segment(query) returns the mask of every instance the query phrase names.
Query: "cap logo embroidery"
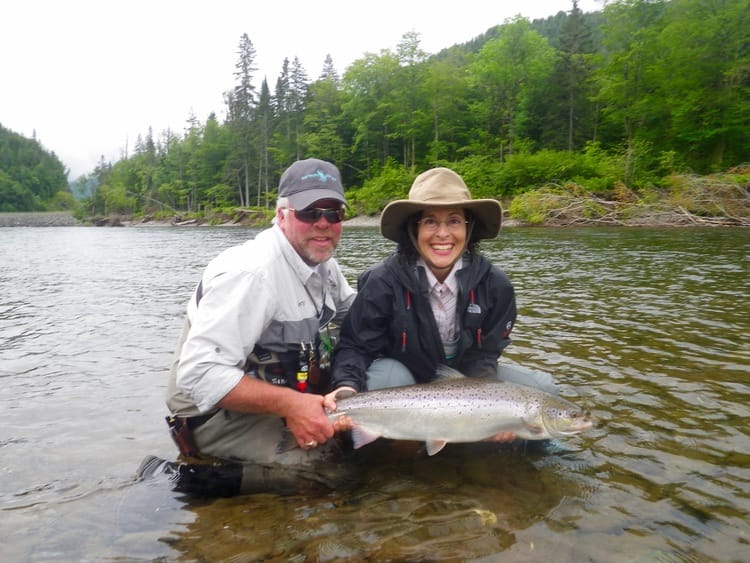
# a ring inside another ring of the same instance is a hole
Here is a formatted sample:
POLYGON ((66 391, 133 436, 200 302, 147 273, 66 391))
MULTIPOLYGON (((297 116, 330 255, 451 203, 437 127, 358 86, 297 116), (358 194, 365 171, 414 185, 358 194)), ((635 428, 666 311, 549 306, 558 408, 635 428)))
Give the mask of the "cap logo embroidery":
POLYGON ((305 180, 309 178, 316 178, 323 182, 326 182, 330 180, 336 183, 337 181, 336 177, 326 173, 322 170, 318 168, 314 173, 302 176, 300 180, 305 180))

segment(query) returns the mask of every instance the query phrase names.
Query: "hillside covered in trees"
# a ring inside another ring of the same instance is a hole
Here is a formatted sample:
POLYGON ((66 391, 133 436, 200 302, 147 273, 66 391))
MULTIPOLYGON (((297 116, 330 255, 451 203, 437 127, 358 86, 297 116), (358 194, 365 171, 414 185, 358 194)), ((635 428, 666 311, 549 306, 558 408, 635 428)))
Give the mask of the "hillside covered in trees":
POLYGON ((256 84, 252 37, 239 38, 234 89, 225 93, 225 118, 191 116, 185 131, 148 132, 138 139, 134 153, 116 163, 102 161, 90 175, 78 179, 76 190, 93 194, 86 201, 82 214, 169 214, 241 206, 272 207, 279 175, 295 159, 312 156, 333 161, 341 169, 355 213, 375 214, 391 199, 404 196, 414 175, 429 167, 446 164, 463 174, 477 197, 495 197, 507 203, 536 190, 584 193, 603 200, 653 200, 667 193, 682 198, 696 185, 675 180, 675 176, 706 175, 734 169, 729 191, 747 205, 748 167, 734 168, 750 161, 750 0, 620 0, 607 3, 601 12, 583 14, 572 1, 571 10, 543 20, 511 19, 462 45, 449 46, 434 55, 422 51, 418 32, 405 33, 396 49, 364 54, 340 76, 329 56, 319 76, 311 80, 297 59, 285 62, 273 88, 264 80, 256 84))
POLYGON ((66 169, 55 154, 44 149, 36 139, 28 139, 0 125, 0 212, 57 210, 72 208, 74 202, 68 186, 66 169))

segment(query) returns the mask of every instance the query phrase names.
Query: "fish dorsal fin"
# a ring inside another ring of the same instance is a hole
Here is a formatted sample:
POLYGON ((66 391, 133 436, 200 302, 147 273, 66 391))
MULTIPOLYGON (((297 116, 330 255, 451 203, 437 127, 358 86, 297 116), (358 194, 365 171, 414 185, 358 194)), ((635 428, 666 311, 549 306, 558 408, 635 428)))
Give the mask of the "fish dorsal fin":
POLYGON ((427 453, 431 456, 436 454, 444 448, 447 442, 444 440, 428 440, 425 442, 427 453))
POLYGON ((436 372, 437 380, 458 379, 463 379, 466 377, 460 372, 448 366, 440 363, 437 367, 436 372))

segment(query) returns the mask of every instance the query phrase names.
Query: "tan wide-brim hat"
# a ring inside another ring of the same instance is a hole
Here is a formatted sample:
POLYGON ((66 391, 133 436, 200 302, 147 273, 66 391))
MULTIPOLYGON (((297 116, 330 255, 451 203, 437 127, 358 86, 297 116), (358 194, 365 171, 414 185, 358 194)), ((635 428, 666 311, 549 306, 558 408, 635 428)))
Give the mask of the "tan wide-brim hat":
POLYGON ((408 199, 393 201, 384 208, 380 221, 380 229, 383 236, 398 243, 407 242, 409 238, 405 224, 410 215, 428 208, 461 208, 469 210, 475 219, 474 231, 480 239, 493 239, 498 235, 502 220, 502 208, 500 203, 493 199, 472 199, 470 192, 463 180, 458 174, 447 168, 433 168, 419 175, 414 181, 409 192, 408 199))

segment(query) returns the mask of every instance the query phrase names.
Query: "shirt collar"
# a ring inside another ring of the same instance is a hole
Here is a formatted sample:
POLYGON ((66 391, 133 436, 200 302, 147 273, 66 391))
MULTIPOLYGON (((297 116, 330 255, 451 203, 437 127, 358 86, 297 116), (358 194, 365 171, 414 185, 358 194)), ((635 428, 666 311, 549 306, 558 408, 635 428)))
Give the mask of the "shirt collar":
POLYGON ((456 278, 456 272, 460 270, 463 264, 461 259, 457 260, 442 285, 437 279, 422 257, 420 256, 417 261, 418 265, 423 267, 426 273, 429 291, 432 291, 439 287, 446 287, 454 294, 458 294, 458 281, 456 278))

